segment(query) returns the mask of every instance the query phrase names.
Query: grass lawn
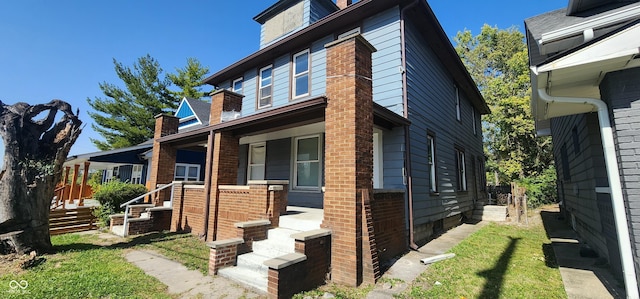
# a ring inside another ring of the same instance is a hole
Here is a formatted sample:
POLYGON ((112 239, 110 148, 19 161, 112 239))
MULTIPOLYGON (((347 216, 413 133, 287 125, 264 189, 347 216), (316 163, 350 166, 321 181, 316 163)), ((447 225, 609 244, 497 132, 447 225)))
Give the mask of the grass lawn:
POLYGON ((489 224, 450 250, 457 255, 453 258, 433 264, 413 283, 407 291, 397 297, 404 298, 567 298, 552 249, 542 224, 538 223, 528 227, 513 225, 489 224))
MULTIPOLYGON (((129 248, 154 250, 170 258, 182 263, 189 268, 198 270, 204 274, 208 271, 209 248, 202 242, 188 234, 162 233, 154 233, 124 240, 120 239, 104 239, 95 234, 69 234, 52 237, 52 242, 58 253, 39 257, 41 263, 27 270, 21 269, 18 262, 0 261, 0 298, 172 298, 166 292, 166 286, 153 277, 145 275, 143 271, 125 260, 124 254, 129 248), (9 286, 14 280, 28 286, 23 289, 14 284, 14 289, 9 286)), ((25 260, 26 257, 13 257, 25 260)))
POLYGON ((0 275, 0 298, 172 298, 165 292, 166 286, 152 277, 145 275, 143 271, 126 261, 123 256, 123 249, 116 246, 100 246, 97 235, 68 234, 52 237, 52 242, 59 253, 43 256, 43 262, 36 266, 27 270, 21 270, 18 266, 0 275), (12 289, 9 284, 14 280, 19 282, 26 281, 24 290, 19 287, 12 289))

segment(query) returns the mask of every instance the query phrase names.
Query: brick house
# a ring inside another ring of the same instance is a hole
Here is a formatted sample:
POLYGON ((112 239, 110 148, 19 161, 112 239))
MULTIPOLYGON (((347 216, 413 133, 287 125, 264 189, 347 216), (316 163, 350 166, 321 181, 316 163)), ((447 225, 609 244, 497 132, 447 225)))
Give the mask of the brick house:
POLYGON ((275 297, 286 297, 294 290, 308 288, 327 279, 352 286, 374 282, 380 275, 380 267, 396 255, 425 243, 437 233, 457 225, 470 216, 475 203, 485 199, 481 115, 489 113, 489 109, 425 0, 363 0, 353 3, 343 0, 280 0, 253 18, 261 24, 260 50, 208 77, 204 82, 217 88, 212 94, 208 125, 184 132, 177 130, 180 121, 176 116, 157 116, 149 181, 150 186, 174 185, 159 193, 152 203, 157 206, 168 200, 172 203, 171 230, 190 231, 212 243, 212 273, 223 273, 222 267, 241 263, 242 253, 255 252, 264 238, 272 239, 284 227, 294 230, 295 250, 284 258, 260 262, 268 268, 262 287, 275 297), (198 150, 205 154, 204 181, 195 184, 174 182, 176 152, 183 149, 198 150), (321 209, 315 226, 306 227, 312 217, 300 216, 290 224, 289 218, 313 209, 297 210, 292 207, 321 209))
POLYGON ((640 190, 639 176, 640 130, 639 83, 640 75, 640 1, 570 1, 567 8, 553 11, 525 20, 533 90, 531 105, 539 135, 551 135, 554 143, 554 154, 558 180, 559 197, 563 204, 563 212, 582 241, 597 252, 625 283, 628 298, 638 298, 638 274, 640 270, 640 190))

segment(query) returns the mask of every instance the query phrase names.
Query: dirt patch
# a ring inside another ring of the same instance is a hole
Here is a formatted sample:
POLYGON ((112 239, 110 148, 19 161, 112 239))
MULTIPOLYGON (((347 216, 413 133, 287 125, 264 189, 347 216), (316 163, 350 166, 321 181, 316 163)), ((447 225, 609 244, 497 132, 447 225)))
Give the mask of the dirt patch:
POLYGON ((28 255, 10 254, 5 255, 0 255, 0 273, 7 274, 14 274, 16 275, 21 274, 26 271, 22 266, 29 262, 32 258, 28 255))

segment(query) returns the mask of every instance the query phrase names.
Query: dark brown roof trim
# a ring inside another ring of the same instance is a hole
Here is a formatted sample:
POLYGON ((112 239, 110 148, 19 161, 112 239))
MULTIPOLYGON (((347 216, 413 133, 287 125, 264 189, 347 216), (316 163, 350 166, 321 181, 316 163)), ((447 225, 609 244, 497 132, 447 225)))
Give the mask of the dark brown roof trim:
POLYGON ((167 142, 199 136, 205 136, 211 131, 227 131, 249 126, 269 119, 288 117, 293 113, 299 113, 325 107, 327 102, 327 98, 323 96, 291 104, 262 112, 243 117, 230 121, 208 126, 200 129, 161 137, 158 141, 161 142, 167 142))
POLYGON ((388 129, 392 129, 393 127, 406 126, 411 124, 410 120, 394 112, 379 104, 374 102, 373 104, 374 118, 374 123, 385 127, 388 129))
POLYGON ((410 2, 410 0, 360 0, 344 9, 339 10, 301 30, 286 37, 279 41, 264 48, 229 66, 206 78, 203 82, 215 86, 225 81, 242 75, 247 70, 255 68, 289 52, 300 45, 309 44, 325 36, 335 33, 347 25, 354 24, 365 18, 369 17, 394 6, 410 2))

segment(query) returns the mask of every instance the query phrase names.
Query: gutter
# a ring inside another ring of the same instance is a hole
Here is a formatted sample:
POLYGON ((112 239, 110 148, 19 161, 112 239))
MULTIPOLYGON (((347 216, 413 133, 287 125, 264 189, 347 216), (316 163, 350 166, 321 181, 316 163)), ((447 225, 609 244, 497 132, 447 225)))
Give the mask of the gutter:
MULTIPOLYGON (((413 191, 411 161, 410 131, 409 126, 404 126, 405 148, 405 153, 407 184, 409 219, 409 247, 413 250, 418 250, 419 247, 415 244, 414 235, 414 223, 413 200, 413 191)), ((406 11, 416 5, 423 0, 417 0, 402 8, 400 15, 401 45, 402 74, 403 96, 403 115, 407 120, 409 116, 408 108, 407 82, 407 74, 406 51, 405 28, 405 23, 406 11)))
POLYGON ((605 102, 601 100, 592 98, 583 98, 555 97, 548 95, 545 89, 538 89, 538 95, 541 100, 547 103, 552 103, 556 102, 560 103, 589 104, 594 106, 597 110, 600 129, 607 173, 611 194, 611 198, 622 264, 625 287, 628 298, 640 298, 634 264, 627 218, 622 190, 614 140, 610 121, 608 108, 605 102))

